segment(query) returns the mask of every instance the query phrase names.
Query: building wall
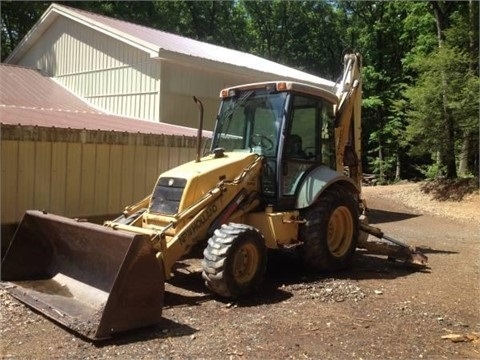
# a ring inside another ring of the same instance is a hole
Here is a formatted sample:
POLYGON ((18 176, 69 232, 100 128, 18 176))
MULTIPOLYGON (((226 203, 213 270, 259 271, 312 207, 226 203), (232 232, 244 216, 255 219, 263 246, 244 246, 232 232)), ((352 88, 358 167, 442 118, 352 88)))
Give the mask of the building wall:
POLYGON ((198 120, 198 108, 193 100, 193 95, 201 100, 204 106, 204 129, 209 130, 213 130, 216 116, 218 112, 220 101, 219 93, 223 88, 241 84, 268 80, 267 76, 256 73, 252 71, 247 74, 235 73, 232 68, 230 72, 224 70, 212 69, 212 64, 202 64, 202 60, 197 60, 193 66, 186 63, 162 61, 161 71, 162 85, 161 110, 161 118, 163 122, 182 125, 190 127, 197 128, 198 120))
POLYGON ((160 121, 160 61, 153 59, 146 53, 81 24, 60 16, 45 32, 20 61, 20 65, 41 69, 67 88, 93 105, 105 111, 120 115, 154 121, 160 121))
POLYGON ((117 115, 196 128, 198 124, 198 109, 191 97, 196 96, 204 103, 204 129, 213 130, 219 104, 219 91, 225 87, 247 83, 277 79, 277 76, 231 65, 227 63, 218 63, 188 56, 171 54, 163 58, 153 58, 147 53, 77 22, 60 15, 19 61, 20 65, 41 69, 71 91, 98 108, 117 115))
POLYGON ((1 125, 1 224, 18 223, 26 209, 45 209, 50 212, 70 217, 88 217, 122 213, 125 206, 135 203, 151 193, 157 178, 160 173, 175 166, 195 159, 196 139, 163 135, 152 135, 66 129, 33 127, 16 125, 1 125))

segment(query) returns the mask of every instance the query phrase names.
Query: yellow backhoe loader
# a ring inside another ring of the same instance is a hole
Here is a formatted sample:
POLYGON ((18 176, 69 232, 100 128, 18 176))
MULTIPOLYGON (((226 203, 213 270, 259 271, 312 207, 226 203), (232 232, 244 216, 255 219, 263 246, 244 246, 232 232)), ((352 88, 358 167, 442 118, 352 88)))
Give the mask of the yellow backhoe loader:
POLYGON ((220 296, 229 297, 245 296, 254 291, 261 282, 266 268, 267 250, 298 247, 306 266, 314 271, 336 271, 347 267, 357 247, 372 248, 366 239, 369 233, 392 242, 389 247, 376 245, 375 251, 406 262, 425 265, 428 259, 415 249, 383 235, 381 231, 368 225, 365 215, 366 206, 361 194, 361 133, 360 112, 361 90, 361 58, 359 54, 346 54, 343 77, 334 89, 287 81, 255 83, 220 90, 221 103, 209 153, 201 157, 203 105, 194 97, 199 109, 198 155, 193 161, 167 171, 159 176, 151 195, 136 204, 127 207, 122 216, 101 226, 39 211, 27 211, 2 262, 2 285, 10 294, 58 322, 91 339, 107 338, 122 331, 154 324, 160 321, 164 294, 164 284, 172 275, 175 263, 195 245, 204 244, 202 276, 207 287, 220 296))

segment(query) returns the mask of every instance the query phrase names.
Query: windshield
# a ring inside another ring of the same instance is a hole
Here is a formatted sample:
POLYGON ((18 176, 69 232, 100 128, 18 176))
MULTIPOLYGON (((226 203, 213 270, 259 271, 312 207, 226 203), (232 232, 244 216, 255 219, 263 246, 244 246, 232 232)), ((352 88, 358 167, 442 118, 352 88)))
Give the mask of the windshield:
POLYGON ((286 93, 273 93, 263 89, 240 91, 233 97, 223 100, 217 122, 212 148, 223 148, 227 151, 246 151, 268 156, 273 156, 277 153, 279 135, 281 122, 285 106, 286 93))

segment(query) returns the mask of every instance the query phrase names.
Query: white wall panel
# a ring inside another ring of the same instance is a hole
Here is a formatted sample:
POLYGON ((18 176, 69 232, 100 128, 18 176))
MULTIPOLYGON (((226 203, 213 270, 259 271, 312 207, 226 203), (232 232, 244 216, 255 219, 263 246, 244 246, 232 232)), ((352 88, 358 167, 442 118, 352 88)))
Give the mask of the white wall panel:
POLYGON ((114 114, 154 121, 160 121, 159 101, 160 83, 160 61, 150 58, 148 54, 78 23, 60 16, 35 44, 21 61, 21 65, 42 69, 64 86, 96 107, 114 114))
POLYGON ((163 62, 161 69, 161 94, 160 105, 161 111, 160 118, 164 122, 197 128, 198 119, 198 109, 192 99, 193 94, 203 102, 204 108, 204 129, 209 130, 213 130, 215 118, 217 114, 220 101, 219 94, 221 89, 232 86, 247 83, 263 81, 268 79, 268 75, 252 72, 248 75, 242 75, 232 72, 210 70, 206 67, 202 67, 202 61, 198 59, 197 66, 190 66, 177 62, 163 62))

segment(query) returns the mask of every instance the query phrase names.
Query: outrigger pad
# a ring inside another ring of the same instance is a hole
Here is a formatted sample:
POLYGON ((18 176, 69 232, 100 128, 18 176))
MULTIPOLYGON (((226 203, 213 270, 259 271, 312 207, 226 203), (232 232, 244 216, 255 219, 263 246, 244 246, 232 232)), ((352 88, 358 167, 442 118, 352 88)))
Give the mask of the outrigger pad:
POLYGON ((157 260, 148 236, 117 230, 99 225, 36 211, 27 211, 20 224, 1 264, 1 284, 11 295, 59 323, 93 340, 108 338, 119 332, 155 324, 160 322, 164 296, 164 275, 162 263, 157 260))

